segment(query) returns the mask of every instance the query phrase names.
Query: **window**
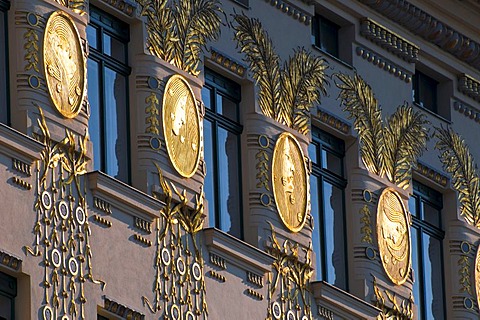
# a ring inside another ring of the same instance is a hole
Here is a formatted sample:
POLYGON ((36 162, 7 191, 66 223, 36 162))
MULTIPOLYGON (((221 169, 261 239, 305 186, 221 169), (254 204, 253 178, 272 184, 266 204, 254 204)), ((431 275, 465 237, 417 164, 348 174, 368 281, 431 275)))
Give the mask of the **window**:
POLYGON ((239 85, 211 71, 205 70, 205 85, 202 91, 202 98, 206 109, 204 123, 204 149, 207 172, 204 186, 206 198, 208 202, 209 224, 242 239, 243 235, 243 228, 240 161, 240 135, 243 129, 239 122, 239 105, 241 94, 239 85))
POLYGON ((437 90, 438 82, 432 78, 421 72, 417 70, 416 71, 413 77, 413 97, 415 102, 424 108, 429 110, 435 113, 438 113, 437 102, 437 90))
POLYGON ((313 128, 312 133, 312 142, 309 147, 309 156, 312 161, 312 174, 310 178, 311 198, 311 211, 315 224, 312 236, 313 249, 316 257, 316 280, 324 280, 342 289, 347 290, 347 274, 345 230, 344 190, 347 182, 344 178, 344 142, 320 130, 313 128))
POLYGON ((109 320, 109 319, 101 315, 97 315, 97 320, 109 320))
POLYGON ((339 58, 339 41, 338 37, 340 26, 320 15, 316 14, 312 22, 312 34, 315 46, 337 58, 339 58))
POLYGON ((412 251, 412 266, 415 273, 414 292, 414 297, 417 307, 417 319, 434 319, 436 320, 445 318, 444 305, 444 287, 443 283, 444 275, 443 271, 442 242, 444 237, 444 233, 441 227, 441 211, 443 203, 441 194, 415 181, 414 180, 413 185, 414 194, 409 200, 409 209, 412 215, 412 220, 413 224, 411 229, 412 251))
POLYGON ((130 70, 127 64, 127 46, 129 39, 129 26, 98 9, 91 7, 90 12, 91 23, 87 28, 87 36, 89 44, 90 53, 88 61, 88 91, 91 113, 89 121, 89 131, 94 151, 94 169, 102 171, 124 182, 129 182, 129 168, 128 83, 128 77, 130 70))
POLYGON ((17 294, 17 284, 16 279, 6 274, 0 272, 0 320, 15 320, 14 310, 15 310, 14 300, 17 294))
POLYGON ((7 39, 8 41, 7 24, 7 11, 9 8, 9 2, 4 0, 0 0, 0 71, 0 122, 5 124, 9 124, 9 103, 8 99, 9 93, 8 94, 9 89, 8 84, 9 84, 8 77, 8 46, 7 39))

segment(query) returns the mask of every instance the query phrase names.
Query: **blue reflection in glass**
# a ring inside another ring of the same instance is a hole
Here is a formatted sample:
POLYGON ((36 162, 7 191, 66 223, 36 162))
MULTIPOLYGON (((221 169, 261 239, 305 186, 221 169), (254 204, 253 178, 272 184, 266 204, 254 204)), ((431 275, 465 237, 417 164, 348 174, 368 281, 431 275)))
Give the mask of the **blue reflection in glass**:
POLYGON ((101 126, 100 103, 100 89, 99 80, 100 76, 99 69, 99 64, 93 60, 89 59, 87 64, 88 86, 88 97, 90 105, 89 132, 91 141, 93 146, 93 150, 94 170, 101 170, 102 166, 102 158, 101 151, 102 147, 101 138, 101 126))
POLYGON ((208 206, 208 216, 209 220, 208 223, 209 227, 216 227, 216 220, 215 216, 216 208, 215 195, 214 172, 214 163, 212 127, 212 123, 206 119, 204 122, 204 157, 207 169, 207 173, 205 177, 204 186, 204 191, 208 206))

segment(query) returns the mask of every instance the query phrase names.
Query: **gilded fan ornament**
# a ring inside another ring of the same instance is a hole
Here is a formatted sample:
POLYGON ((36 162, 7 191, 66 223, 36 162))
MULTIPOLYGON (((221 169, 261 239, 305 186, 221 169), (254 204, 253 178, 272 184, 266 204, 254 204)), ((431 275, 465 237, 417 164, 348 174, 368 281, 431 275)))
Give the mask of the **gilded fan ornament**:
POLYGON ((65 12, 59 11, 53 13, 47 21, 44 39, 44 63, 46 80, 48 91, 55 107, 65 118, 73 118, 80 112, 85 90, 85 61, 78 31, 73 21, 65 12))
POLYGON ((406 209, 400 196, 393 188, 386 188, 382 193, 379 200, 377 211, 377 237, 380 257, 384 270, 391 281, 397 285, 401 285, 406 281, 410 269, 411 259, 411 246, 409 222, 406 209))
POLYGON ((306 220, 309 199, 308 186, 308 178, 302 150, 300 144, 292 134, 286 132, 281 134, 277 141, 274 149, 272 169, 273 180, 273 192, 278 212, 283 223, 291 232, 299 232, 303 227, 306 220))
POLYGON ((201 128, 198 110, 196 106, 196 100, 193 92, 187 81, 181 75, 173 75, 168 81, 165 88, 163 100, 162 116, 165 141, 168 154, 173 166, 180 175, 187 178, 192 177, 197 170, 199 162, 202 146, 202 138, 201 128))

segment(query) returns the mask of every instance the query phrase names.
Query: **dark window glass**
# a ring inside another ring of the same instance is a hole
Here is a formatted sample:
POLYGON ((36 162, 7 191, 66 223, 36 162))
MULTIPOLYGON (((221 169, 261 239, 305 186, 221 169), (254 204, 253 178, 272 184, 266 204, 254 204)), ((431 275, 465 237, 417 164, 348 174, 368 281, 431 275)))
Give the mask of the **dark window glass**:
POLYGON ((437 88, 438 82, 430 77, 417 70, 416 71, 413 77, 413 91, 414 101, 423 107, 433 112, 437 113, 437 88))
POLYGON ((418 319, 445 319, 444 306, 444 293, 442 247, 442 242, 445 234, 441 228, 441 220, 442 198, 441 194, 421 184, 414 181, 413 186, 414 190, 414 194, 409 201, 409 209, 412 214, 412 266, 415 272, 414 293, 414 297, 417 307, 417 315, 418 319))
POLYGON ((338 58, 339 56, 338 32, 340 28, 337 24, 317 14, 313 20, 312 26, 312 30, 314 41, 314 45, 324 51, 338 58))
POLYGON ((343 174, 344 142, 318 129, 312 129, 312 142, 309 147, 309 156, 312 161, 312 174, 310 179, 311 189, 311 211, 315 224, 312 237, 313 248, 316 259, 316 279, 326 281, 342 289, 347 290, 347 282, 345 228, 344 191, 346 184, 343 174))
POLYGON ((15 319, 14 311, 15 307, 14 301, 17 294, 17 283, 16 279, 4 273, 0 272, 0 319, 11 320, 15 319))
POLYGON ((129 182, 129 140, 128 111, 128 77, 130 70, 127 63, 128 26, 96 8, 90 7, 91 21, 87 28, 87 36, 90 47, 90 53, 88 63, 88 90, 91 113, 89 121, 89 131, 94 151, 94 169, 102 171, 124 182, 129 182))
POLYGON ((97 315, 97 320, 109 320, 109 319, 101 315, 97 315))
POLYGON ((9 1, 0 0, 0 122, 9 125, 9 103, 8 99, 9 93, 8 64, 8 51, 7 34, 7 11, 9 7, 9 1))
POLYGON ((204 187, 209 211, 209 224, 233 235, 239 238, 243 238, 243 226, 241 194, 240 149, 240 135, 242 131, 242 127, 238 122, 240 95, 240 89, 239 85, 206 69, 205 76, 206 83, 202 91, 202 99, 206 107, 206 112, 204 122, 204 151, 207 170, 204 187))

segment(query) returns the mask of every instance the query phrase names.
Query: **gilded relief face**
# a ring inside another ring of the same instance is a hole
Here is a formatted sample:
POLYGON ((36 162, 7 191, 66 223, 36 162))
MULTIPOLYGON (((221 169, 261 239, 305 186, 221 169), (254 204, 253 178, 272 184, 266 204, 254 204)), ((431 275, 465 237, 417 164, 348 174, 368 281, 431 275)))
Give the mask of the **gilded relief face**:
POLYGON ((308 177, 307 177, 303 154, 300 145, 294 136, 289 133, 284 133, 280 135, 275 146, 272 167, 274 196, 278 212, 282 221, 289 230, 296 233, 302 229, 306 219, 306 215, 308 207, 308 177))
POLYGON ((202 142, 201 137, 201 129, 199 117, 194 95, 187 81, 182 77, 178 75, 174 75, 168 81, 165 88, 163 102, 162 114, 165 142, 167 147, 167 151, 173 166, 179 174, 185 177, 191 177, 197 170, 200 155, 202 142))
POLYGON ((406 210, 399 194, 393 188, 386 188, 380 197, 377 212, 377 235, 380 255, 384 269, 391 280, 398 285, 402 284, 406 281, 410 267, 410 238, 409 225, 406 210))
POLYGON ((59 11, 52 14, 47 23, 44 42, 44 57, 45 73, 47 85, 51 98, 57 110, 64 116, 68 118, 74 118, 79 112, 83 101, 85 78, 85 66, 84 59, 79 37, 78 32, 73 22, 66 13, 59 11))

